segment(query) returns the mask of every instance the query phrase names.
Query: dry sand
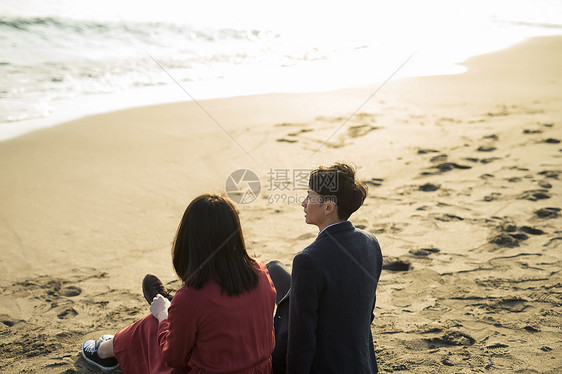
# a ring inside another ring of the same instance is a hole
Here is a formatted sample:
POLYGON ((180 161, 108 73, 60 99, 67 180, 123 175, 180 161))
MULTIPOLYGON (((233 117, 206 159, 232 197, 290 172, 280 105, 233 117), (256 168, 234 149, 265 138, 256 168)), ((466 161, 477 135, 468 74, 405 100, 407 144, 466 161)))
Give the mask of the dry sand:
POLYGON ((263 188, 257 201, 239 206, 248 248, 259 260, 279 259, 289 265, 294 255, 314 239, 316 228, 304 224, 302 209, 297 203, 267 202, 305 195, 294 183, 283 190, 271 188, 270 182, 285 182, 281 173, 339 161, 355 162, 361 178, 369 183, 370 194, 363 208, 351 217, 354 224, 378 235, 386 260, 379 287, 373 331, 381 372, 441 373, 494 372, 562 372, 561 340, 562 286, 561 164, 562 150, 562 37, 545 37, 527 41, 507 50, 467 60, 468 72, 460 75, 417 78, 390 82, 349 119, 378 86, 311 94, 275 94, 206 101, 201 103, 214 120, 193 102, 140 108, 93 116, 0 143, 0 372, 97 373, 80 358, 79 347, 84 340, 118 330, 149 312, 139 286, 145 273, 155 273, 172 287, 179 287, 171 266, 170 245, 184 208, 193 197, 204 192, 224 192, 227 175, 238 168, 249 168, 260 176, 263 188))

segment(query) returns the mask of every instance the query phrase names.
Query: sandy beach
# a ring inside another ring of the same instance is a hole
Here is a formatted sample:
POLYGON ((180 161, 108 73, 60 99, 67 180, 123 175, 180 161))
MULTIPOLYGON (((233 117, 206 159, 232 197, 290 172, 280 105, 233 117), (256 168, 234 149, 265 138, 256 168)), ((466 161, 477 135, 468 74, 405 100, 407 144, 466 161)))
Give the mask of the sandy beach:
POLYGON ((278 259, 290 266, 293 256, 315 239, 316 228, 305 224, 299 200, 306 194, 292 173, 339 161, 356 163, 359 176, 369 185, 369 198, 350 221, 378 236, 385 258, 372 329, 381 372, 430 373, 557 373, 562 371, 562 210, 562 121, 562 37, 539 37, 498 52, 468 59, 465 74, 392 80, 374 95, 380 84, 322 93, 261 95, 154 106, 97 115, 42 130, 0 143, 0 372, 5 373, 98 373, 79 356, 82 341, 117 331, 150 312, 140 289, 145 273, 157 274, 172 289, 180 286, 171 264, 170 248, 180 217, 191 199, 204 192, 224 193, 227 177, 237 169, 250 169, 260 177, 261 191, 256 201, 239 205, 248 250, 260 261, 278 259))

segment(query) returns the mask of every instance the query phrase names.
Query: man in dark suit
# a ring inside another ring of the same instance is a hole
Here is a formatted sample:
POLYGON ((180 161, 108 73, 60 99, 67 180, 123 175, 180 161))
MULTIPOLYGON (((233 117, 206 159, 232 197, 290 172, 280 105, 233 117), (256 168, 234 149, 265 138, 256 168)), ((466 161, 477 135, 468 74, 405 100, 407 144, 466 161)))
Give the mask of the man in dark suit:
POLYGON ((374 317, 376 290, 382 267, 382 256, 379 244, 374 235, 355 227, 346 219, 362 205, 367 193, 367 187, 355 178, 355 169, 345 164, 336 164, 329 167, 321 167, 311 172, 308 195, 303 203, 306 223, 316 225, 320 231, 317 239, 294 258, 289 295, 289 307, 287 373, 358 374, 378 372, 370 325, 374 317))

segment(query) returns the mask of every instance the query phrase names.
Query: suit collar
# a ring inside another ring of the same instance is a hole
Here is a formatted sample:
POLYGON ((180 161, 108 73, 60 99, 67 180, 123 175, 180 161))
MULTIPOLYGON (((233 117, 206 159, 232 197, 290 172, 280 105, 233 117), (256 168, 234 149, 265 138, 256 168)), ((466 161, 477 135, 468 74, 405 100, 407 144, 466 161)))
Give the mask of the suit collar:
POLYGON ((318 237, 316 238, 318 239, 327 235, 342 231, 351 230, 355 228, 353 224, 349 221, 343 221, 336 224, 329 226, 319 233, 318 237))

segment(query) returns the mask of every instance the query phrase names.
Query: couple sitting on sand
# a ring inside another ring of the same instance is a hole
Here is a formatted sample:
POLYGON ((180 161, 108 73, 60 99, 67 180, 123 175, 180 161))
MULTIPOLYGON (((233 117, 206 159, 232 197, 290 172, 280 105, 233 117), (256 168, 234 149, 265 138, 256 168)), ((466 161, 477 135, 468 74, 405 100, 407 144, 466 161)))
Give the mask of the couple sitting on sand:
POLYGON ((307 223, 317 225, 320 231, 315 241, 294 257, 291 275, 279 261, 270 262, 267 266, 251 258, 247 253, 236 208, 228 199, 215 195, 201 195, 189 204, 179 225, 172 252, 173 266, 184 284, 172 297, 155 276, 147 275, 143 282, 144 296, 150 304, 151 314, 113 335, 103 335, 100 339, 86 341, 82 347, 82 354, 86 361, 106 371, 120 367, 124 373, 323 373, 374 373, 378 372, 370 326, 374 317, 375 295, 382 266, 382 255, 377 239, 371 234, 356 228, 346 219, 362 205, 367 193, 366 186, 355 178, 355 169, 344 163, 315 169, 310 175, 308 195, 302 204, 307 223))

